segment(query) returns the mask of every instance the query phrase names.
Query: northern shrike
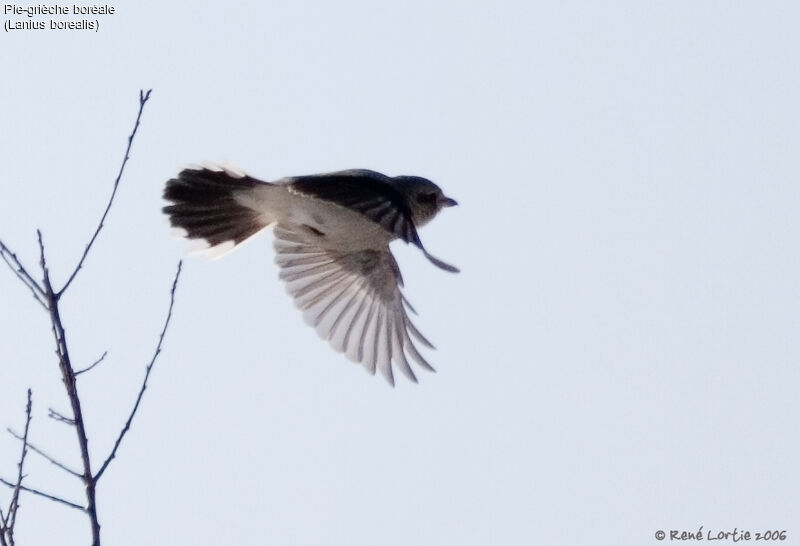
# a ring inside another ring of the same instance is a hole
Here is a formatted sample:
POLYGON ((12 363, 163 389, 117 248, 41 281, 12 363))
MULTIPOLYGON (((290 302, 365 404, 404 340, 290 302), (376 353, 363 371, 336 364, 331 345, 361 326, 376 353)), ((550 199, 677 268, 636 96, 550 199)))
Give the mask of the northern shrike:
POLYGON ((439 187, 427 179, 414 176, 390 177, 371 170, 349 170, 331 173, 283 178, 274 182, 264 182, 227 167, 187 168, 166 183, 163 196, 171 204, 163 208, 173 226, 182 229, 188 239, 202 239, 214 251, 231 249, 268 226, 274 226, 276 262, 289 293, 303 313, 305 321, 336 349, 374 374, 377 369, 394 385, 393 365, 412 381, 417 381, 407 356, 423 368, 434 370, 414 346, 412 338, 431 349, 432 345, 410 321, 406 308, 414 311, 400 290, 403 283, 399 268, 389 248, 389 243, 397 238, 417 246, 432 263, 450 272, 458 272, 456 268, 430 255, 422 245, 417 230, 433 218, 442 208, 457 205, 456 201, 444 195, 439 187))

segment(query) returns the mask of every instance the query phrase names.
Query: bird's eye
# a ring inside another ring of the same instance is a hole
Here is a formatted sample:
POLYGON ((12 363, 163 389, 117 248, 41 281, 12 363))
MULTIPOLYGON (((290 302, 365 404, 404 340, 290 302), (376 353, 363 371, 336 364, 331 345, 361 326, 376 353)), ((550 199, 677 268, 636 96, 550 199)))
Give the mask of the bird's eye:
POLYGON ((421 204, 432 204, 436 202, 436 193, 421 193, 417 195, 417 202, 421 204))

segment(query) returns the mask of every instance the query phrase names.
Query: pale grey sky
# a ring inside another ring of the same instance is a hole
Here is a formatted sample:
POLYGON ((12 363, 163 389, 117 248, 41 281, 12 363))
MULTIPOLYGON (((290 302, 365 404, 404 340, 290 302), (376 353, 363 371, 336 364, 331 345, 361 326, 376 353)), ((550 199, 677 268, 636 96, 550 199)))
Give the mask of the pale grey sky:
MULTIPOLYGON (((656 544, 656 530, 787 530, 792 542, 800 535, 798 392, 800 384, 800 213, 800 105, 799 7, 793 2, 558 2, 250 3, 140 1, 116 4, 117 14, 100 18, 100 31, 15 31, 0 37, 2 124, 0 135, 0 236, 32 267, 36 261, 35 228, 42 228, 55 279, 65 279, 102 212, 134 119, 139 88, 153 88, 122 187, 106 229, 63 305, 74 360, 88 364, 108 349, 108 360, 80 380, 95 461, 104 457, 131 406, 163 321, 172 274, 182 251, 160 213, 163 182, 188 163, 230 160, 261 179, 357 167, 429 177, 460 202, 420 232, 429 251, 463 270, 456 277, 434 267, 414 248, 395 247, 419 327, 439 348, 428 356, 438 371, 392 389, 333 351, 305 325, 276 275, 269 232, 220 261, 187 257, 171 330, 134 427, 100 487, 100 515, 106 544, 350 544, 354 545, 533 544, 656 544)), ((46 417, 48 407, 67 411, 45 316, 9 271, 0 270, 0 426, 21 427, 26 387, 34 388, 33 440, 72 463, 79 461, 72 431, 46 417)), ((87 544, 86 518, 48 502, 25 497, 17 533, 21 544, 87 544)), ((31 455, 28 482, 81 501, 81 485, 31 455)), ((14 475, 18 444, 0 434, 0 476, 14 475)))

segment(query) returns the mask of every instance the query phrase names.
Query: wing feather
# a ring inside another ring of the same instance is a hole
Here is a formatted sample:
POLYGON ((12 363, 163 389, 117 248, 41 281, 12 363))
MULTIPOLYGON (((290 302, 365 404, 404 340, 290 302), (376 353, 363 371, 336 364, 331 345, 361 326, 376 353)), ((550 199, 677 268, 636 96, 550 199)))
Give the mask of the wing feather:
POLYGON ((304 320, 337 350, 344 353, 352 360, 362 364, 372 375, 379 371, 390 384, 394 385, 394 370, 397 369, 411 381, 418 381, 409 362, 415 363, 426 369, 433 369, 416 348, 414 340, 428 347, 433 347, 411 322, 406 310, 411 308, 400 291, 400 278, 399 269, 388 248, 381 250, 370 249, 348 252, 326 249, 319 246, 319 240, 293 226, 279 224, 275 229, 276 262, 280 269, 280 278, 286 282, 287 290, 303 313, 304 320))
POLYGON ((403 337, 402 333, 403 323, 400 321, 394 321, 393 328, 391 328, 392 343, 394 348, 393 355, 402 373, 410 380, 416 383, 417 379, 405 355, 403 348, 403 337))

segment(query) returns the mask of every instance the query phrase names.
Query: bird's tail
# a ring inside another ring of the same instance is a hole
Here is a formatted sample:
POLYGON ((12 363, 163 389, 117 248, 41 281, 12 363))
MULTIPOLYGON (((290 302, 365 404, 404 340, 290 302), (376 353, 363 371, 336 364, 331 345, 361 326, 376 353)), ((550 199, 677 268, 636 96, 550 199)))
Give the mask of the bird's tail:
POLYGON ((204 240, 209 249, 225 252, 235 247, 261 230, 271 223, 263 214, 243 204, 246 200, 257 188, 272 185, 230 169, 214 168, 187 168, 166 183, 163 195, 164 199, 172 203, 162 209, 167 214, 172 226, 184 230, 186 238, 204 240))

